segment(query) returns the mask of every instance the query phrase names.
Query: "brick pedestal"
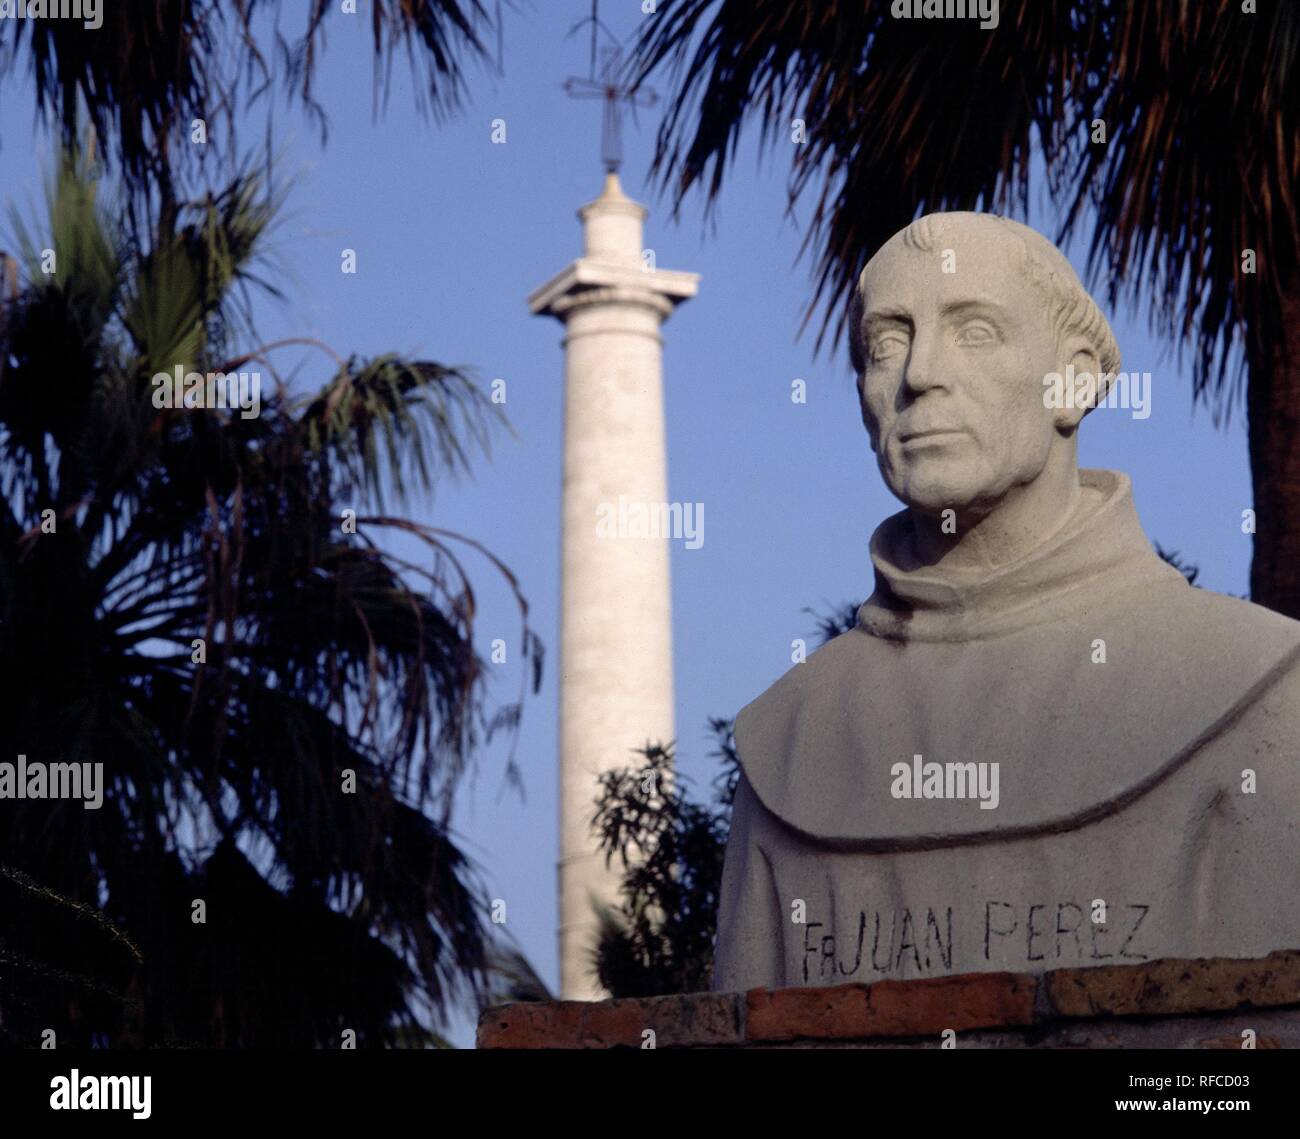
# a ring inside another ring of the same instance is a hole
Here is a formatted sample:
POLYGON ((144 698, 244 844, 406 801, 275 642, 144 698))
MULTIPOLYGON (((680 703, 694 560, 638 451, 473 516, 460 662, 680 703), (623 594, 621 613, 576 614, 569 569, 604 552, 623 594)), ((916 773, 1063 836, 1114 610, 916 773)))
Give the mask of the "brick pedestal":
POLYGON ((1255 1047, 1300 1047, 1300 950, 1283 950, 1260 959, 1161 960, 1137 964, 1051 971, 1043 974, 982 973, 942 978, 809 988, 758 989, 736 994, 701 993, 643 999, 506 1004, 485 1011, 478 1025, 478 1048, 720 1048, 795 1047, 808 1048, 939 1047, 950 1029, 957 1047, 1073 1047, 1242 1048, 1246 1029, 1254 1033, 1255 1047))

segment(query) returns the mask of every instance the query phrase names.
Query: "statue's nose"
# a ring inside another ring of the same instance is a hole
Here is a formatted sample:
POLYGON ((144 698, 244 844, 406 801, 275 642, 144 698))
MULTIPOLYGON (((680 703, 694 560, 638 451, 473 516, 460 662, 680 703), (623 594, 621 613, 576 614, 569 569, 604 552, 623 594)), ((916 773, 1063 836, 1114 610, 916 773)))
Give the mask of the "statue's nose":
POLYGON ((918 329, 909 349, 904 372, 904 384, 912 393, 916 394, 945 385, 939 337, 933 333, 918 329))

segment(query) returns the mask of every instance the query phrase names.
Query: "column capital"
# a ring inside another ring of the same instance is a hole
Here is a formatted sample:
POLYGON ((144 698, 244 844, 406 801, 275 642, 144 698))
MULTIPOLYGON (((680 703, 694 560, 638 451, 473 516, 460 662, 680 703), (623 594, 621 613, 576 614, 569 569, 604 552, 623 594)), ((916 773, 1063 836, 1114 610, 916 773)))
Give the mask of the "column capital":
POLYGON ((585 257, 576 260, 529 296, 528 303, 532 314, 554 316, 563 321, 574 308, 585 304, 622 303, 645 305, 661 313, 661 319, 666 319, 677 305, 697 294, 699 274, 669 270, 652 270, 585 257))
POLYGON ((616 304, 626 306, 639 306, 651 309, 658 317, 661 322, 670 316, 675 306, 671 300, 660 294, 647 291, 615 286, 598 286, 573 291, 557 297, 547 308, 546 313, 566 322, 573 310, 583 307, 606 304, 616 304))

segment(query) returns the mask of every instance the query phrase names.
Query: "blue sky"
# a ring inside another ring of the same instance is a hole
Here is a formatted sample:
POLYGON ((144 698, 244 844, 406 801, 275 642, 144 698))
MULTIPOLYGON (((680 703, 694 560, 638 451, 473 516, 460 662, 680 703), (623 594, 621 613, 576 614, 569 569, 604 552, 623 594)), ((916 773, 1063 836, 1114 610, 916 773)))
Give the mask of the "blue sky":
MULTIPOLYGON (((485 752, 459 801, 455 825, 508 912, 507 928, 548 982, 556 983, 557 694, 562 392, 561 327, 527 312, 525 296, 581 252, 581 234, 574 210, 600 192, 599 102, 573 101, 561 89, 565 76, 587 73, 588 39, 567 31, 590 11, 586 0, 549 0, 506 15, 502 76, 472 68, 468 106, 442 126, 416 113, 411 73, 399 56, 387 110, 373 116, 371 43, 364 0, 359 18, 332 13, 316 92, 330 119, 327 143, 300 113, 276 104, 274 142, 291 189, 275 244, 284 303, 259 305, 261 338, 319 336, 343 354, 397 351, 470 367, 483 382, 504 378, 513 435, 502 432, 470 483, 442 486, 435 500, 410 503, 411 516, 480 539, 518 575, 548 654, 542 691, 528 700, 514 749, 525 782, 523 797, 503 784, 504 741, 485 752), (344 248, 356 250, 357 274, 339 270, 344 248), (494 119, 506 120, 506 143, 491 142, 494 119)), ((815 635, 815 621, 804 609, 863 599, 872 588, 867 542, 877 523, 899 507, 881 483, 859 417, 846 350, 813 356, 813 335, 799 332, 810 289, 809 263, 797 259, 806 206, 793 221, 783 210, 789 156, 780 150, 760 164, 751 134, 711 220, 692 196, 676 225, 645 183, 657 111, 625 124, 624 189, 652 207, 645 238, 660 267, 701 273, 700 295, 679 309, 664 329, 670 499, 705 504, 705 545, 672 550, 676 710, 681 770, 703 789, 714 773, 707 719, 732 715, 789 667, 791 640, 815 635), (791 403, 791 382, 807 380, 807 405, 791 403)), ((1251 542, 1240 530, 1241 511, 1252 504, 1242 415, 1225 432, 1190 400, 1190 374, 1148 330, 1145 310, 1109 312, 1129 370, 1152 373, 1152 414, 1142 421, 1117 408, 1090 415, 1081 439, 1082 464, 1128 471, 1147 534, 1201 567, 1200 583, 1223 592, 1246 593, 1251 542)), ((30 217, 50 158, 50 139, 35 128, 29 85, 11 80, 0 88, 0 208, 14 203, 30 217)), ((480 600, 478 639, 485 655, 496 637, 518 646, 518 618, 510 595, 485 561, 471 558, 480 600)), ((606 0, 601 16, 622 37, 644 17, 638 0, 606 0)), ((291 352, 280 358, 304 388, 327 378, 325 359, 291 352)), ((514 655, 494 680, 494 696, 508 702, 520 689, 520 663, 514 655)), ((244 142, 261 136, 264 107, 249 119, 244 142)), ((452 1035, 459 1044, 472 1040, 471 1021, 461 1017, 452 1035)), ((1053 215, 1038 210, 1029 221, 1050 232, 1053 215)))

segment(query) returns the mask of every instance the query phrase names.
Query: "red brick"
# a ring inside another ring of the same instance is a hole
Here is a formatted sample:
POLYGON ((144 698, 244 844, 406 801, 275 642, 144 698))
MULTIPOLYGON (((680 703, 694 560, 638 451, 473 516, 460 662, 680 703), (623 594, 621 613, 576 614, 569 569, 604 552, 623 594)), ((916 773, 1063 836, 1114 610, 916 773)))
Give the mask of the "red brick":
POLYGON ((646 1029, 654 1030, 656 1048, 692 1046, 716 1047, 741 1043, 738 995, 702 993, 651 998, 587 1002, 516 1003, 489 1009, 480 1017, 477 1041, 478 1048, 554 1048, 565 1049, 642 1048, 646 1029))
MULTIPOLYGON (((1198 1041, 1199 1047, 1206 1049, 1229 1050, 1242 1050, 1243 1041, 1241 1036, 1229 1036, 1198 1041)), ((1279 1049, 1283 1046, 1277 1039, 1269 1037, 1258 1037, 1255 1045, 1256 1049, 1279 1049)))
POLYGON ((1140 964, 1057 970, 1048 974, 1046 987, 1051 1004, 1059 1015, 1073 1017, 1194 1014, 1248 1007, 1281 1007, 1300 1004, 1300 951, 1284 950, 1259 959, 1164 959, 1140 964))
POLYGON ((945 1029, 962 1030, 1031 1025, 1037 983, 1032 976, 1007 973, 981 973, 903 982, 887 980, 870 985, 847 985, 817 988, 754 989, 746 995, 746 1040, 772 1042, 800 1039, 836 1039, 938 1035, 945 1029))

